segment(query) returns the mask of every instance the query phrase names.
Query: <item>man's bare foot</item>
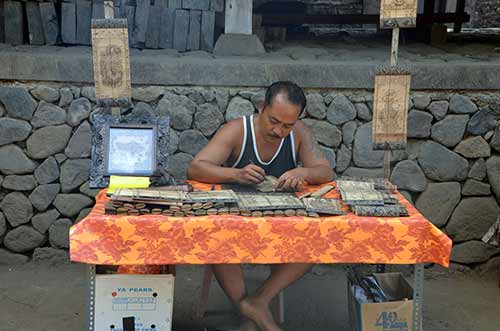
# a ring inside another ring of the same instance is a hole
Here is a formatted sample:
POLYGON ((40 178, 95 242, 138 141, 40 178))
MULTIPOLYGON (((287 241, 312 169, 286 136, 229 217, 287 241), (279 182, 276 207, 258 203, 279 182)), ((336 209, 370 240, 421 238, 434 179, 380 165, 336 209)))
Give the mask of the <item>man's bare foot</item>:
POLYGON ((271 312, 269 308, 266 304, 259 302, 256 298, 252 297, 248 297, 239 302, 239 308, 242 315, 255 322, 259 328, 260 328, 264 331, 282 331, 278 324, 273 319, 271 312))

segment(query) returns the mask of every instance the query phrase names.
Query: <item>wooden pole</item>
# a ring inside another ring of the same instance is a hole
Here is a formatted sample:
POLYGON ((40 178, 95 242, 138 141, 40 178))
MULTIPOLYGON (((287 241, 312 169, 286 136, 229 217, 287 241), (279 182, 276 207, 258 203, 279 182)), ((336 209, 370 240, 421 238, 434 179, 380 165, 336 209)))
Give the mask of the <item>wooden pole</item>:
POLYGON ((383 162, 384 176, 387 179, 391 178, 390 177, 391 168, 390 170, 391 153, 391 150, 386 150, 388 149, 384 150, 384 164, 383 162))
POLYGON ((395 27, 397 28, 393 28, 392 33, 392 37, 391 56, 391 66, 393 66, 397 65, 398 54, 399 36, 399 28, 395 27))
POLYGON ((465 0, 457 0, 456 13, 455 13, 457 20, 455 21, 454 28, 454 33, 460 33, 462 28, 462 25, 463 21, 461 20, 465 13, 465 0))
POLYGON ((105 19, 113 19, 114 17, 114 6, 113 1, 104 1, 104 14, 105 19))
MULTIPOLYGON (((397 64, 398 57, 399 35, 399 28, 397 27, 392 29, 392 33, 391 56, 391 66, 396 66, 397 64)), ((383 165, 384 171, 384 177, 389 180, 391 171, 390 167, 391 157, 391 151, 386 149, 385 151, 384 149, 384 161, 383 165)))

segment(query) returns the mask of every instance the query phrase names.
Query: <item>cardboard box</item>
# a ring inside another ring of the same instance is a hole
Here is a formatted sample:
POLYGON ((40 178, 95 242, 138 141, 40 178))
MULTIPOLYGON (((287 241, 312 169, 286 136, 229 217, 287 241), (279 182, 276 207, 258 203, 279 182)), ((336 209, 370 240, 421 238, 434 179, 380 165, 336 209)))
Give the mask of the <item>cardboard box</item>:
POLYGON ((390 296, 401 300, 399 301, 394 301, 378 303, 362 303, 357 300, 352 290, 351 282, 348 279, 348 294, 349 314, 351 329, 357 331, 412 331, 413 307, 413 289, 400 273, 383 273, 374 275, 383 291, 390 296), (410 300, 402 300, 407 297, 410 300))
POLYGON ((118 274, 114 275, 96 275, 95 288, 94 330, 104 330, 123 331, 125 322, 132 322, 135 326, 135 331, 171 331, 172 323, 173 300, 174 288, 174 276, 169 274, 165 275, 129 275, 118 274))

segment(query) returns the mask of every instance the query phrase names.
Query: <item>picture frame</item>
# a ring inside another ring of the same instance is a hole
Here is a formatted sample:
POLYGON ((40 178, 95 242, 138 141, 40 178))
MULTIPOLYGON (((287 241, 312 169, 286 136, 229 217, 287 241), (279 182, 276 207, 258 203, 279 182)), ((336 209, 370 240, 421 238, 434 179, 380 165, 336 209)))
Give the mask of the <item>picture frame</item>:
POLYGON ((157 127, 156 125, 136 124, 110 124, 106 125, 104 144, 105 175, 138 176, 151 176, 156 170, 157 127))
POLYGON ((167 168, 168 160, 169 118, 165 116, 146 116, 140 117, 136 115, 116 116, 105 114, 95 114, 93 118, 91 164, 89 187, 94 188, 101 188, 109 186, 109 175, 138 176, 154 176, 167 168))

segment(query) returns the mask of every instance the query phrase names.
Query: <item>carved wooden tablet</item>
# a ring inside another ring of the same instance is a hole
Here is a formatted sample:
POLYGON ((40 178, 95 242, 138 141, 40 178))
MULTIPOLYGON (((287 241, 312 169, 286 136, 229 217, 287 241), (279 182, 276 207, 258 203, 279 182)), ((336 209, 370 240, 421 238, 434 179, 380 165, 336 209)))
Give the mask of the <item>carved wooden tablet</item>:
POLYGON ((400 74, 396 75, 386 74, 382 75, 376 75, 375 80, 374 108, 372 134, 372 142, 374 150, 397 150, 406 148, 407 136, 407 118, 410 83, 411 74, 400 74))
POLYGON ((384 201, 383 197, 381 193, 375 190, 365 190, 361 189, 359 190, 350 190, 346 191, 342 190, 340 191, 343 202, 347 205, 370 205, 377 206, 384 205, 384 201))
POLYGON ((416 26, 417 4, 417 0, 381 0, 380 11, 380 29, 389 28, 403 28, 414 27, 416 26))
POLYGON ((294 194, 279 194, 275 193, 271 194, 261 194, 245 193, 236 193, 239 199, 238 204, 240 209, 253 211, 256 210, 273 210, 300 209, 304 209, 304 206, 301 200, 297 198, 294 194))
POLYGON ((92 39, 93 59, 96 99, 107 99, 130 98, 131 94, 130 66, 129 53, 129 41, 127 23, 127 19, 96 19, 92 21, 92 39))
POLYGON ((306 212, 316 212, 321 214, 340 215, 345 214, 338 199, 306 198, 302 200, 306 208, 306 212))
POLYGON ((200 202, 203 203, 207 202, 218 203, 234 203, 238 202, 238 198, 235 193, 231 190, 219 190, 217 191, 201 191, 191 192, 187 193, 185 202, 194 203, 200 202))
POLYGON ((396 217, 400 216, 400 210, 399 206, 360 206, 358 205, 353 207, 356 216, 362 216, 385 217, 396 217))

